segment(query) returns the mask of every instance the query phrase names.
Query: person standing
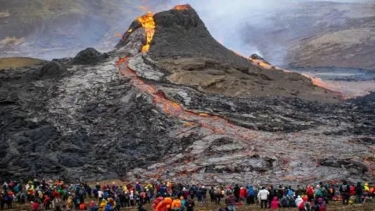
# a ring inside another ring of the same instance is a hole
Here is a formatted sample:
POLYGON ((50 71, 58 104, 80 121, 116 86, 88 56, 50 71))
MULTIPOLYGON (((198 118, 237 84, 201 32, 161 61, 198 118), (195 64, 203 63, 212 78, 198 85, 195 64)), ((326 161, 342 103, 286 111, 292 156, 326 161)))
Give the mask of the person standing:
POLYGON ((195 206, 194 200, 189 197, 188 198, 186 201, 186 211, 193 211, 194 210, 194 206, 195 206))
POLYGON ((236 184, 233 190, 233 193, 236 198, 236 202, 240 201, 239 200, 240 192, 240 188, 238 184, 236 184))
POLYGON ((314 193, 315 195, 314 190, 312 186, 313 185, 308 185, 306 191, 306 193, 308 197, 308 201, 311 202, 314 200, 314 193))
POLYGON ((264 188, 266 187, 261 187, 263 188, 259 191, 257 196, 259 201, 260 201, 261 205, 261 208, 262 210, 264 206, 265 210, 267 207, 268 197, 270 193, 269 192, 269 191, 264 188))
POLYGON ((362 184, 361 186, 361 182, 358 182, 356 187, 355 189, 356 199, 356 203, 360 204, 361 202, 362 204, 363 189, 362 184))
POLYGON ((228 195, 225 200, 225 205, 226 203, 227 209, 229 211, 236 211, 236 205, 237 197, 230 191, 228 191, 228 195))
POLYGON ((270 209, 273 210, 278 210, 279 206, 279 204, 277 196, 274 196, 272 201, 270 205, 270 209))
POLYGON ((341 185, 339 190, 342 197, 342 201, 343 205, 347 205, 349 204, 349 200, 350 194, 349 195, 350 189, 350 188, 346 181, 347 180, 344 180, 342 185, 341 185))
POLYGON ((99 189, 98 192, 98 204, 100 204, 101 203, 103 199, 104 193, 103 191, 99 189))
POLYGON ((255 204, 255 198, 254 200, 255 196, 255 191, 252 185, 250 185, 248 186, 247 197, 247 202, 248 206, 250 204, 255 204))

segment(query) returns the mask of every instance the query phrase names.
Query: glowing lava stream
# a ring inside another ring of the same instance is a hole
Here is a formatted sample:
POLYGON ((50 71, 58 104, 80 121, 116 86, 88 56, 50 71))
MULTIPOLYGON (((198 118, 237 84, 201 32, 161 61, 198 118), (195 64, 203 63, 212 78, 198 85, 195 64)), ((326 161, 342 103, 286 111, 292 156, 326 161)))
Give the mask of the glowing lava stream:
POLYGON ((230 123, 223 118, 216 116, 211 115, 204 113, 197 113, 190 111, 186 110, 177 103, 167 99, 161 91, 155 89, 150 85, 145 83, 140 79, 137 76, 133 70, 129 68, 128 64, 129 58, 121 58, 117 63, 118 68, 120 73, 125 77, 131 79, 131 83, 138 89, 142 92, 146 93, 153 97, 153 101, 157 107, 167 114, 171 117, 175 117, 187 122, 183 126, 190 127, 197 125, 210 130, 214 133, 220 135, 226 135, 232 137, 237 137, 243 140, 249 140, 253 139, 256 135, 249 129, 234 125, 230 123))
MULTIPOLYGON (((144 15, 137 18, 137 19, 145 30, 146 34, 146 44, 143 46, 142 51, 142 52, 146 52, 149 50, 151 42, 155 33, 155 24, 153 16, 154 15, 150 12, 144 15)), ((130 32, 131 34, 131 31, 130 32)))

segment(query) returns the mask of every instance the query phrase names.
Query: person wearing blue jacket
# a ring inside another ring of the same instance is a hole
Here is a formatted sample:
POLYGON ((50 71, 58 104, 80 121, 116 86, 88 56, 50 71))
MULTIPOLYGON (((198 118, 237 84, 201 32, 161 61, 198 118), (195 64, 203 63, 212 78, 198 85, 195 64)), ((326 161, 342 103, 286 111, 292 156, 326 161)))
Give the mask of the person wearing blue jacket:
POLYGON ((247 195, 246 202, 248 205, 253 204, 255 204, 255 200, 256 192, 253 187, 254 186, 250 185, 248 186, 247 195))

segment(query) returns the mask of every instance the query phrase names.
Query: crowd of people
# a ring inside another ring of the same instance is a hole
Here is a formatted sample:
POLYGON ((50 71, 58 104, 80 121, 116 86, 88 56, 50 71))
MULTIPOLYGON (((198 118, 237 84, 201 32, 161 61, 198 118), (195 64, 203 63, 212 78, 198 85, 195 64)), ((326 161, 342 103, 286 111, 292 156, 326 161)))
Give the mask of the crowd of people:
POLYGON ((118 211, 127 207, 137 207, 141 211, 145 210, 144 205, 149 203, 154 211, 193 211, 196 203, 207 204, 209 199, 212 202, 223 208, 220 210, 236 211, 236 207, 246 205, 258 205, 263 209, 276 209, 288 207, 294 207, 300 211, 325 211, 330 201, 341 200, 343 205, 347 205, 351 203, 361 203, 369 197, 373 197, 375 193, 375 187, 370 187, 368 183, 349 184, 344 180, 341 185, 319 183, 315 185, 308 185, 305 187, 299 185, 295 188, 283 186, 274 187, 270 185, 266 186, 255 186, 251 185, 243 186, 236 185, 230 186, 218 185, 207 187, 203 185, 191 185, 167 182, 157 182, 145 184, 135 183, 127 183, 120 185, 114 182, 110 184, 100 184, 90 185, 86 183, 67 184, 62 181, 40 180, 35 179, 24 184, 14 181, 8 181, 3 183, 3 190, 0 194, 1 209, 12 209, 15 202, 22 205, 29 204, 32 211, 43 210, 54 210, 58 211, 65 210, 118 211))

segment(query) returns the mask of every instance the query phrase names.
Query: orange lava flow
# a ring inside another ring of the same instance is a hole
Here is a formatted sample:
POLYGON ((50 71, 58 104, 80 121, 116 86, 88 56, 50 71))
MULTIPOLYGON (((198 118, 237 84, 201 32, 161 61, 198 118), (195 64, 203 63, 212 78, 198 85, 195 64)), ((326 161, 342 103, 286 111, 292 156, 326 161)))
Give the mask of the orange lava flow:
POLYGON ((261 60, 257 59, 253 59, 249 58, 248 60, 252 62, 253 65, 259 66, 266 69, 272 69, 273 67, 273 66, 261 60))
POLYGON ((245 140, 252 140, 255 136, 250 129, 245 128, 231 124, 225 119, 221 117, 208 114, 204 113, 198 113, 184 109, 181 105, 166 98, 164 92, 155 89, 155 88, 139 79, 135 73, 132 69, 128 67, 128 62, 129 58, 121 58, 117 63, 120 72, 125 78, 130 78, 133 85, 139 90, 152 96, 154 104, 161 110, 166 114, 171 117, 175 117, 180 119, 180 120, 184 121, 183 126, 186 127, 192 127, 199 126, 202 128, 208 129, 210 131, 214 134, 221 135, 227 135, 231 137, 238 138, 245 140))
POLYGON ((177 5, 172 9, 177 10, 187 10, 191 9, 191 6, 187 4, 183 5, 177 5))
POLYGON ((145 30, 146 34, 146 44, 143 46, 142 51, 142 52, 146 52, 149 50, 151 42, 153 38, 155 31, 155 23, 153 15, 151 12, 149 12, 144 15, 137 18, 137 19, 145 30))
MULTIPOLYGON (((265 69, 274 69, 281 70, 284 72, 291 72, 290 70, 278 68, 261 60, 257 59, 248 58, 249 61, 252 62, 253 65, 259 66, 265 69)), ((309 78, 314 85, 332 91, 332 90, 329 85, 324 82, 320 79, 315 77, 312 77, 306 74, 301 73, 299 73, 305 77, 309 78)))
POLYGON ((310 79, 314 85, 328 89, 329 89, 328 87, 321 79, 309 76, 305 74, 301 74, 304 76, 310 79))

